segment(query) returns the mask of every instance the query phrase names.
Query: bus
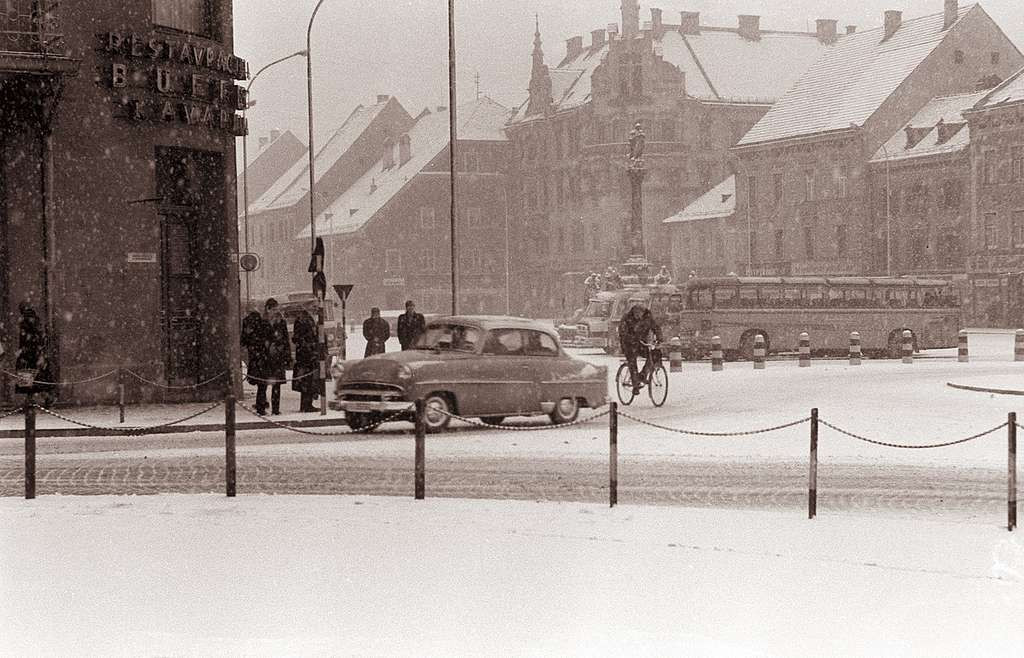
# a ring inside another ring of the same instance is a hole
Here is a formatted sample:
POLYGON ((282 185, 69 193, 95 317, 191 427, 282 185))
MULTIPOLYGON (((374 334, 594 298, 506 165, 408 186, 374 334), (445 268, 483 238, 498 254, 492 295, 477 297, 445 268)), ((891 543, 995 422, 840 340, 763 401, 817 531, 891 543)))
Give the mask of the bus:
POLYGON ((851 331, 860 333, 862 351, 868 356, 900 356, 903 330, 910 330, 915 350, 955 347, 960 324, 960 308, 954 285, 948 280, 907 277, 723 277, 694 277, 677 286, 647 286, 647 294, 625 293, 623 303, 607 319, 605 351, 619 353, 617 325, 625 310, 635 302, 650 308, 661 325, 665 339, 680 337, 687 358, 702 358, 710 352, 712 336, 719 336, 727 358, 751 358, 755 334, 763 335, 768 353, 797 351, 800 333, 808 332, 813 352, 820 354, 847 353, 851 331))
POLYGON ((637 304, 648 307, 652 291, 675 292, 674 286, 656 286, 628 285, 620 289, 600 291, 593 295, 582 312, 570 322, 559 324, 557 328, 562 346, 580 348, 599 348, 610 352, 615 344, 609 340, 608 332, 612 319, 621 318, 632 305, 637 304))

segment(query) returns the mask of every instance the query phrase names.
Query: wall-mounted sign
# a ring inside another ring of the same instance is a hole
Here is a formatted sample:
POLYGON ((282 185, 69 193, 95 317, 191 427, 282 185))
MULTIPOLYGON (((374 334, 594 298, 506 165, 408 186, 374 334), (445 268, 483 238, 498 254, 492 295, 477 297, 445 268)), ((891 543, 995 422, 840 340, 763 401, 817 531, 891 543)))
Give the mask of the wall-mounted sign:
POLYGON ((157 254, 154 252, 127 252, 127 263, 157 263, 157 254))
POLYGON ((405 281, 404 277, 388 277, 382 279, 382 285, 388 287, 400 287, 405 285, 405 281))
POLYGON ((113 97, 117 116, 136 121, 149 120, 181 123, 218 129, 236 135, 244 134, 245 121, 235 113, 246 106, 245 89, 233 83, 246 77, 247 65, 245 61, 211 45, 117 32, 106 34, 102 50, 109 55, 109 62, 99 78, 121 94, 113 97))

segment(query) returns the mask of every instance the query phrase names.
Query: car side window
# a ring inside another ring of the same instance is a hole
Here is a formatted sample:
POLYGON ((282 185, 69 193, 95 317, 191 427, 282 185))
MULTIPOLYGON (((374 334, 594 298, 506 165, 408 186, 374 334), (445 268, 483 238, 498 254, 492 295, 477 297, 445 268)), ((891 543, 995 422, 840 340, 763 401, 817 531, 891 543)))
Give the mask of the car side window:
POLYGON ((558 356, 559 352, 557 344, 553 338, 545 333, 537 331, 527 331, 528 338, 527 347, 527 354, 531 356, 558 356))
POLYGON ((483 354, 496 355, 521 355, 523 352, 523 337, 521 332, 517 329, 495 329, 488 332, 488 336, 484 346, 483 354))

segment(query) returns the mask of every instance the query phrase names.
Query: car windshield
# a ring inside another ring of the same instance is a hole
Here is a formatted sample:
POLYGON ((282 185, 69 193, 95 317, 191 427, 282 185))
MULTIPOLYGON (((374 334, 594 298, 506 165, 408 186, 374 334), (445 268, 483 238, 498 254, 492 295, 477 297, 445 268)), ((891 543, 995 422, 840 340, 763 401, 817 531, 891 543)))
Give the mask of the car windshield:
POLYGON ((469 352, 475 352, 480 342, 481 331, 475 327, 456 324, 437 324, 428 326, 425 332, 419 336, 414 345, 414 349, 447 350, 469 352))
POLYGON ((594 301, 590 301, 584 314, 585 317, 609 317, 611 304, 608 302, 594 301))

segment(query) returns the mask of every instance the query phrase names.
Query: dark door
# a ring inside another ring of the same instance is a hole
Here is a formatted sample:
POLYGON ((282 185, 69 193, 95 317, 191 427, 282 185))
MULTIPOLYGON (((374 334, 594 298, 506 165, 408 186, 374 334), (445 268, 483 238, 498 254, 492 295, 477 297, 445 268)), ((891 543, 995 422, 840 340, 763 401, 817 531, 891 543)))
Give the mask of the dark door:
POLYGON ((165 372, 169 382, 175 384, 193 384, 198 381, 201 328, 195 283, 193 251, 194 239, 193 224, 185 214, 164 214, 162 218, 162 317, 165 343, 164 350, 165 372))

